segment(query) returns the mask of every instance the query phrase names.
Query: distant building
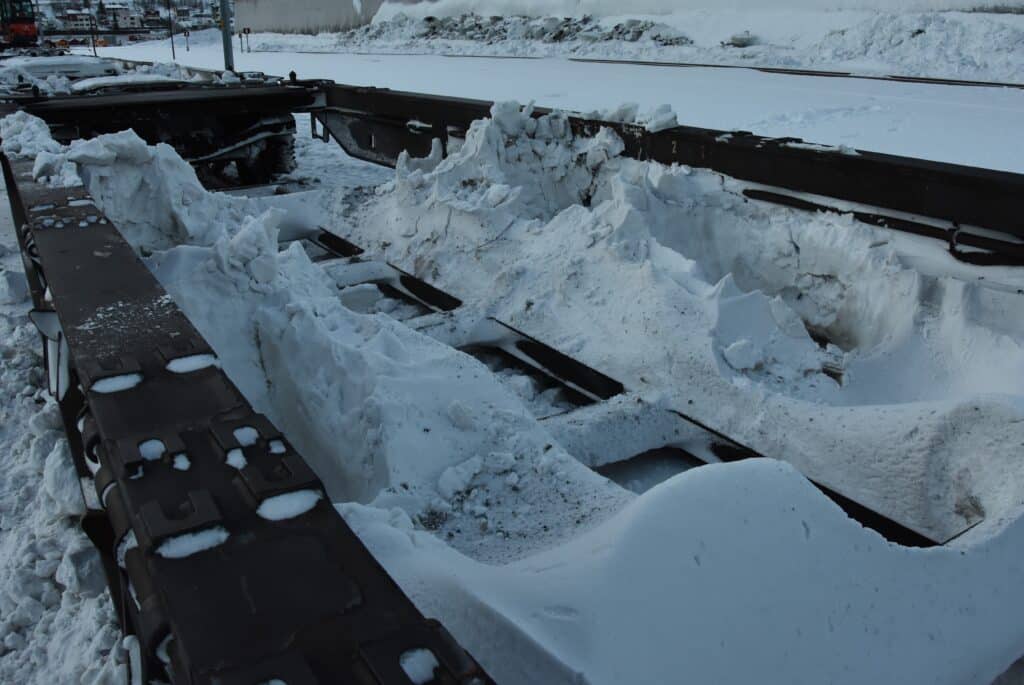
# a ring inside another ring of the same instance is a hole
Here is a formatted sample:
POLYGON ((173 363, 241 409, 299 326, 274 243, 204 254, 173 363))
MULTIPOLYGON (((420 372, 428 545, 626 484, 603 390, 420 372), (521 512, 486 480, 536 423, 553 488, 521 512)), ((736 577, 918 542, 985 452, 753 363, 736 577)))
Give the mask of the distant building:
POLYGON ((66 30, 90 30, 94 25, 92 16, 88 11, 69 9, 59 16, 59 20, 62 26, 66 30))
POLYGON ((106 17, 106 23, 114 28, 127 29, 141 29, 143 25, 143 18, 132 8, 124 4, 108 3, 104 5, 106 17))
POLYGON ((253 32, 268 31, 290 33, 314 33, 344 30, 369 23, 384 0, 235 0, 235 30, 250 28, 253 32))
POLYGON ((156 10, 148 10, 144 12, 143 20, 143 24, 146 28, 167 29, 168 25, 168 20, 160 14, 160 12, 156 10))

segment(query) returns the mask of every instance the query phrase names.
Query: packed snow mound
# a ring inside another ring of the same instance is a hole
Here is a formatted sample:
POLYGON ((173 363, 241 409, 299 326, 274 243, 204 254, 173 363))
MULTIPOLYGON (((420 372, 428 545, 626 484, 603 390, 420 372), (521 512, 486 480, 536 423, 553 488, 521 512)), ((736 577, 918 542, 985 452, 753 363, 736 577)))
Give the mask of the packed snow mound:
MULTIPOLYGON (((563 132, 561 115, 535 118, 509 104, 499 104, 490 119, 473 123, 464 142, 445 159, 400 160, 394 180, 345 227, 356 241, 459 297, 620 381, 652 405, 681 410, 771 456, 787 459, 813 478, 944 539, 981 510, 998 526, 998 512, 1013 508, 1024 485, 1014 446, 1021 444, 1023 400, 1017 380, 1024 371, 1023 303, 1016 290, 919 271, 904 264, 891 233, 861 224, 848 215, 807 213, 752 203, 742 195, 743 185, 711 172, 621 158, 622 143, 609 129, 583 141, 563 132), (973 445, 985 430, 993 435, 981 452, 973 445)), ((595 466, 616 458, 607 448, 584 459, 595 466)))
POLYGON ((498 681, 550 683, 672 683, 681 679, 701 683, 759 683, 768 672, 773 682, 804 683, 926 682, 931 683, 989 683, 1019 655, 1024 639, 1019 617, 1022 571, 1018 558, 1024 527, 1019 519, 998 537, 970 551, 898 548, 849 520, 787 464, 766 460, 705 467, 686 472, 649 491, 606 523, 566 545, 500 569, 475 563, 414 528, 402 514, 354 505, 338 507, 373 554, 428 615, 436 616, 498 681), (530 658, 508 659, 510 650, 530 658))

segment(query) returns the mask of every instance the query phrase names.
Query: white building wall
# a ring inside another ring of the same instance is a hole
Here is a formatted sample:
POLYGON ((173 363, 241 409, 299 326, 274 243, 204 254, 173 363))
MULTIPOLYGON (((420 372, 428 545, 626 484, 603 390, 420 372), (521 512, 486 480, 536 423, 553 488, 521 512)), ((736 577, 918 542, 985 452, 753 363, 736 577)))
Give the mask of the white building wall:
POLYGON ((261 31, 291 33, 312 33, 342 30, 369 23, 384 0, 235 0, 235 31, 249 27, 253 32, 261 31))

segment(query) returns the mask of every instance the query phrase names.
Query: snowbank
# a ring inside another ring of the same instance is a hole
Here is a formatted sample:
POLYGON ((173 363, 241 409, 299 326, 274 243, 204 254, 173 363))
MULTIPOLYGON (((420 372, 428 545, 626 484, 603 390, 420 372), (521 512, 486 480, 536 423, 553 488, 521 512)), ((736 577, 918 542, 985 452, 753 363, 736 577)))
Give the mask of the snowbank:
POLYGON ((634 0, 627 5, 620 0, 393 0, 380 7, 374 21, 386 20, 400 13, 418 17, 431 16, 449 16, 473 12, 484 16, 499 15, 558 16, 620 16, 626 14, 670 14, 683 10, 722 9, 753 10, 807 9, 816 10, 832 10, 855 9, 901 11, 930 10, 964 10, 993 7, 1024 7, 1020 0, 724 0, 712 3, 707 0, 634 0))
POLYGON ((880 12, 862 9, 822 10, 809 6, 738 8, 694 8, 672 4, 670 13, 651 13, 635 5, 617 7, 611 14, 581 10, 574 1, 572 11, 561 12, 537 2, 535 14, 519 2, 509 11, 473 3, 386 4, 371 25, 344 32, 304 36, 264 33, 251 36, 256 50, 455 54, 544 57, 561 56, 816 69, 1017 82, 1024 82, 1024 14, 918 11, 923 8, 892 2, 880 12))

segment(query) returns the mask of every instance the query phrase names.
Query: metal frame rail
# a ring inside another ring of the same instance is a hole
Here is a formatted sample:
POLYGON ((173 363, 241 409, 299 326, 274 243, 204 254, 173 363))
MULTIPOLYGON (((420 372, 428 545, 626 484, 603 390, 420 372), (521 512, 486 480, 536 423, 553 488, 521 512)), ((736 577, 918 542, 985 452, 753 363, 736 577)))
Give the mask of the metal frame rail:
POLYGON ((320 481, 274 426, 252 408, 218 366, 198 363, 214 353, 119 233, 80 188, 49 188, 32 182, 31 163, 1 159, 34 307, 32 317, 43 333, 51 388, 57 398, 88 507, 83 526, 101 553, 114 603, 125 633, 139 638, 132 666, 143 682, 163 678, 177 684, 253 685, 278 679, 292 685, 315 683, 411 684, 400 664, 401 655, 412 649, 428 648, 439 662, 434 683, 483 685, 494 682, 436 621, 425 619, 330 505, 320 481), (296 492, 319 498, 312 508, 289 518, 267 508, 296 492), (226 460, 237 449, 248 463, 238 470, 226 460))
MULTIPOLYGON (((808 144, 797 138, 768 138, 747 133, 680 126, 652 133, 640 126, 569 117, 574 133, 591 136, 604 126, 615 130, 625 142, 624 155, 637 159, 705 168, 770 189, 752 188, 744 192, 748 198, 811 211, 854 212, 856 218, 876 225, 944 240, 955 258, 978 264, 1024 264, 1024 218, 1018 208, 1024 193, 1024 175, 865 151, 855 151, 808 144)), ((464 137, 472 121, 489 116, 491 102, 327 83, 323 85, 323 100, 310 110, 350 155, 369 161, 393 165, 402 149, 415 156, 428 155, 432 138, 439 138, 446 148, 449 137, 464 137)), ((535 114, 547 114, 552 110, 537 108, 535 114)))

